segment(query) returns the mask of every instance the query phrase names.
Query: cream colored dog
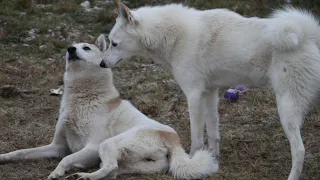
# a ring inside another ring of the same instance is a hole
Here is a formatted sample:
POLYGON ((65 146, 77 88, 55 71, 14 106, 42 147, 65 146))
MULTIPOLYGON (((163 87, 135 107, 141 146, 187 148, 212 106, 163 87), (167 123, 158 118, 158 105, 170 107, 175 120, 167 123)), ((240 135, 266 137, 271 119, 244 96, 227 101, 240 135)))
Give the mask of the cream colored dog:
POLYGON ((119 94, 114 85, 111 69, 101 68, 99 65, 102 59, 103 53, 106 49, 106 43, 104 35, 100 35, 95 44, 80 43, 75 44, 68 48, 66 56, 66 69, 64 77, 64 91, 61 103, 59 119, 56 126, 56 131, 52 143, 42 147, 20 150, 0 155, 0 163, 11 161, 56 157, 63 158, 56 168, 47 179, 54 179, 64 175, 67 170, 74 166, 82 168, 88 168, 98 164, 101 158, 100 170, 93 173, 79 173, 69 177, 80 179, 100 179, 107 176, 114 178, 119 174, 132 173, 147 173, 164 172, 168 170, 173 173, 175 177, 187 179, 201 178, 210 174, 218 170, 218 165, 208 151, 202 150, 197 151, 191 159, 181 145, 179 137, 173 128, 150 119, 140 112, 127 101, 119 99, 119 94))

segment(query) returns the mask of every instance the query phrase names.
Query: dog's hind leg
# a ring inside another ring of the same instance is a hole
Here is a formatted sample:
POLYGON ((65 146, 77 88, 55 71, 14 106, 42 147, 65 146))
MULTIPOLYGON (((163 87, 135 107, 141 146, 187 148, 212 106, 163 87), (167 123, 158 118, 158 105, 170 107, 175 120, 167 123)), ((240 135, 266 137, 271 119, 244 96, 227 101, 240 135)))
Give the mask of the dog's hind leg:
POLYGON ((135 173, 148 173, 163 172, 169 169, 169 165, 167 157, 167 151, 165 147, 155 134, 153 130, 141 131, 132 130, 118 135, 114 137, 108 139, 101 143, 99 149, 99 155, 101 159, 102 164, 99 170, 92 173, 77 173, 69 176, 73 178, 96 180, 101 179, 105 177, 111 177, 115 178, 118 174, 135 173), (120 164, 117 163, 121 160, 120 164), (155 137, 154 139, 151 137, 155 137))
POLYGON ((302 170, 303 166, 304 159, 305 153, 305 149, 302 140, 300 132, 300 128, 302 123, 303 113, 301 107, 297 104, 298 103, 293 101, 293 96, 289 93, 284 93, 280 95, 278 93, 276 98, 277 100, 278 111, 283 128, 286 135, 290 143, 291 148, 292 160, 292 167, 288 180, 298 180, 302 170))
POLYGON ((93 166, 99 163, 99 157, 98 150, 98 146, 92 145, 87 145, 87 146, 83 148, 83 149, 77 152, 67 156, 61 160, 61 161, 56 168, 50 175, 48 178, 49 179, 55 179, 64 175, 66 171, 67 171, 73 166, 75 166, 83 168, 88 168, 93 166))
POLYGON ((49 158, 56 157, 54 158, 64 157, 68 152, 68 148, 65 146, 52 143, 53 144, 51 144, 44 146, 35 148, 23 149, 14 151, 9 153, 3 154, 0 155, 0 163, 3 163, 11 161, 26 160, 32 160, 44 158, 49 158))
POLYGON ((308 111, 309 107, 316 97, 319 90, 320 78, 319 80, 320 72, 319 73, 320 65, 320 56, 319 49, 310 42, 303 45, 302 44, 299 51, 281 52, 275 51, 273 55, 274 57, 269 69, 270 80, 276 95, 277 106, 282 126, 291 146, 292 166, 290 174, 288 178, 290 180, 298 180, 302 171, 304 161, 305 151, 301 136, 300 129, 302 125, 304 114, 308 111))
POLYGON ((145 174, 158 173, 162 172, 166 172, 169 168, 169 164, 168 159, 164 156, 163 158, 155 160, 142 159, 142 160, 137 162, 126 165, 126 167, 124 168, 119 168, 117 175, 134 173, 145 174))
POLYGON ((206 125, 206 129, 208 137, 208 143, 209 149, 212 153, 212 155, 216 157, 219 156, 219 144, 220 140, 219 127, 219 116, 218 112, 219 96, 219 92, 218 88, 206 93, 205 94, 205 100, 206 102, 204 108, 204 112, 206 125))
MULTIPOLYGON (((99 147, 99 155, 101 159, 102 163, 100 165, 100 169, 94 172, 90 173, 77 173, 70 175, 67 179, 71 178, 72 179, 76 178, 77 179, 86 179, 95 180, 102 179, 110 175, 110 173, 117 170, 118 168, 118 161, 121 157, 122 153, 119 148, 123 148, 122 143, 120 142, 124 141, 125 137, 121 134, 114 137, 107 139, 100 144, 99 147)), ((129 144, 128 140, 127 143, 129 144)))

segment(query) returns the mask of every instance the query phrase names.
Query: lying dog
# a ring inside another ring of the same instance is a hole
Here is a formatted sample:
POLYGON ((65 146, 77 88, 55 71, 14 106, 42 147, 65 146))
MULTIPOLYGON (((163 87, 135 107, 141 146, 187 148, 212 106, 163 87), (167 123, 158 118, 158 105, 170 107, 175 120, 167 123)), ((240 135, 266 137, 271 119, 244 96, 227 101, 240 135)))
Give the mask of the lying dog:
POLYGON ((0 163, 11 161, 36 159, 54 157, 59 157, 63 158, 56 168, 47 179, 54 179, 64 175, 67 170, 74 166, 82 168, 88 168, 98 164, 101 158, 100 170, 92 173, 80 173, 69 176, 81 179, 100 179, 107 176, 114 178, 119 174, 132 173, 148 173, 163 172, 169 169, 175 177, 187 179, 201 178, 217 171, 219 167, 208 151, 202 150, 197 151, 193 157, 189 158, 182 147, 179 137, 173 128, 150 119, 136 109, 127 101, 119 99, 119 94, 114 85, 111 69, 101 68, 99 65, 102 59, 103 53, 106 49, 106 43, 104 35, 100 35, 95 44, 80 43, 70 46, 66 55, 66 71, 64 75, 64 91, 61 103, 59 120, 58 120, 54 137, 52 143, 42 147, 20 150, 0 155, 0 163))

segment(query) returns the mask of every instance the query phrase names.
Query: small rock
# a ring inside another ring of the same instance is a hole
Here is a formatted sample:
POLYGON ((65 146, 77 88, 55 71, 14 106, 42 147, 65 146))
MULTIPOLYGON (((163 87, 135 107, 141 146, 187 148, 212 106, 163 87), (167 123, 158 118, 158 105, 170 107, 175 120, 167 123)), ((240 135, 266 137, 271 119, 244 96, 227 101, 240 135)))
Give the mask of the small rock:
POLYGON ((39 33, 40 31, 40 29, 36 28, 31 29, 29 32, 31 32, 35 34, 35 33, 39 33))
POLYGON ((23 40, 26 42, 31 41, 35 39, 34 35, 33 37, 28 37, 23 40))
POLYGON ((86 1, 80 4, 80 5, 86 9, 89 9, 90 7, 90 2, 88 1, 86 1))
POLYGON ((61 26, 57 26, 55 29, 58 31, 62 30, 61 29, 61 26))
POLYGON ((64 85, 61 86, 57 89, 50 89, 51 95, 62 95, 63 93, 64 85))
POLYGON ((43 50, 47 48, 47 46, 46 45, 42 45, 38 47, 40 48, 38 49, 43 50))

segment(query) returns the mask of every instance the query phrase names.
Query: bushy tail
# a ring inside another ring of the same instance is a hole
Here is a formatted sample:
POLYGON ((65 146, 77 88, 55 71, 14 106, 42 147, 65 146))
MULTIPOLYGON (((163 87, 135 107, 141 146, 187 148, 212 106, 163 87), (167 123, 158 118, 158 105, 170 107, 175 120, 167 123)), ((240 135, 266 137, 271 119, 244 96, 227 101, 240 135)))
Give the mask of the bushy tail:
POLYGON ((183 148, 180 142, 180 139, 177 133, 164 131, 159 131, 159 135, 165 142, 170 154, 170 167, 169 171, 173 174, 175 178, 188 179, 200 179, 210 175, 218 171, 218 162, 212 156, 210 152, 205 150, 199 150, 190 158, 183 148))
POLYGON ((195 153, 192 157, 193 158, 189 158, 189 155, 185 153, 184 149, 181 147, 175 147, 177 148, 173 148, 171 154, 170 171, 174 176, 175 178, 190 179, 200 179, 210 175, 218 171, 218 162, 213 158, 211 153, 205 150, 200 150, 195 153))
POLYGON ((311 13, 303 10, 295 9, 291 7, 285 7, 283 10, 279 10, 273 13, 271 17, 271 20, 266 29, 267 39, 270 40, 275 49, 282 51, 293 50, 299 47, 300 45, 308 40, 314 40, 314 42, 319 43, 320 41, 320 32, 319 23, 311 13))

